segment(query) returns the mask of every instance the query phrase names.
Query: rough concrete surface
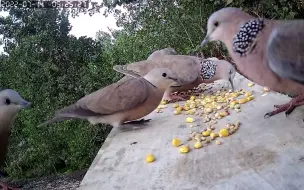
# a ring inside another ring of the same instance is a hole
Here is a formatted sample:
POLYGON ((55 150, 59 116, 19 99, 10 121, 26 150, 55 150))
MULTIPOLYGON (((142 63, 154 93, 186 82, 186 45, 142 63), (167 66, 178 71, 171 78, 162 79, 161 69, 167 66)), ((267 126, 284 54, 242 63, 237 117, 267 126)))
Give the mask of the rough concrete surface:
MULTIPOLYGON (((303 121, 304 115, 304 108, 298 107, 288 118, 282 113, 267 119, 263 117, 265 113, 274 109, 273 105, 287 103, 291 98, 272 91, 265 96, 261 96, 264 87, 256 85, 249 90, 254 90, 256 99, 242 106, 242 112, 238 113, 234 112, 220 121, 217 125, 217 129, 224 127, 226 123, 240 120, 242 124, 237 132, 231 136, 222 139, 223 145, 210 144, 198 150, 193 149, 187 154, 179 154, 179 149, 172 146, 171 142, 174 137, 187 138, 189 133, 189 129, 185 121, 187 115, 173 115, 173 109, 171 104, 161 113, 152 113, 146 117, 153 119, 142 129, 131 131, 113 130, 99 152, 78 189, 85 190, 166 190, 176 189, 181 190, 245 190, 258 189, 269 190, 276 189, 289 190, 304 189, 304 125, 303 121), (157 160, 149 164, 145 162, 145 158, 148 153, 153 153, 157 160)), ((235 85, 237 89, 241 88, 248 89, 248 80, 237 73, 235 80, 235 85)), ((213 88, 221 88, 224 84, 218 81, 213 88)))

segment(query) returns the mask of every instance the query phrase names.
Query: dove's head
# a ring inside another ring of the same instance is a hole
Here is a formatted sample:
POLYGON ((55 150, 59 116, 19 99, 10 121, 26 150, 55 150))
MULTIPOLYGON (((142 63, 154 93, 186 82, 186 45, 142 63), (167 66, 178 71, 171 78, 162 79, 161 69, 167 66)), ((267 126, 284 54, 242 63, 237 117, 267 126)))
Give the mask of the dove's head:
POLYGON ((228 8, 223 8, 215 12, 209 17, 207 25, 207 34, 204 39, 200 46, 204 47, 208 42, 215 41, 220 41, 224 42, 227 41, 231 41, 233 36, 235 35, 241 24, 253 17, 252 16, 242 11, 241 9, 232 7, 226 7, 228 8))
POLYGON ((157 68, 152 70, 144 76, 144 78, 158 88, 164 90, 171 86, 180 86, 182 82, 180 80, 178 77, 177 73, 176 73, 171 70, 167 68, 157 68))
POLYGON ((0 91, 0 111, 3 112, 7 112, 7 114, 11 114, 13 115, 18 113, 22 108, 26 108, 31 106, 31 103, 25 100, 21 97, 19 93, 11 89, 5 89, 0 91))

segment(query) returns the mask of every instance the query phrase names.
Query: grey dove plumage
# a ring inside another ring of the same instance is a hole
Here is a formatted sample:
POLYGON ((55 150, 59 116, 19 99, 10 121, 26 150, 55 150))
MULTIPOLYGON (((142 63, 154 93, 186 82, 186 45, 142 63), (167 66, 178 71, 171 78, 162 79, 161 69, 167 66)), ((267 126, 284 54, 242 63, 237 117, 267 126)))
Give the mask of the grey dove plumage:
POLYGON ((73 104, 56 112, 54 118, 39 125, 40 126, 63 120, 76 119, 74 118, 86 119, 93 125, 100 123, 112 125, 114 127, 118 127, 126 123, 138 123, 149 121, 144 119, 137 121, 135 121, 149 114, 158 106, 167 87, 171 85, 175 85, 180 83, 177 74, 166 68, 158 68, 152 70, 144 76, 139 78, 132 78, 112 84, 90 94, 85 96, 73 104))
POLYGON ((177 55, 177 53, 175 49, 173 48, 165 48, 163 49, 157 50, 152 53, 147 59, 148 60, 152 60, 156 58, 158 58, 164 55, 177 55))
MULTIPOLYGON (((14 90, 10 89, 2 89, 0 92, 0 166, 4 163, 8 148, 9 137, 11 132, 12 126, 17 115, 21 109, 31 106, 31 103, 25 100, 21 97, 19 93, 14 90)), ((8 185, 4 182, 0 182, 0 188, 1 186, 5 189, 8 189, 8 185)))
MULTIPOLYGON (((158 50, 157 50, 151 53, 147 59, 147 60, 151 60, 155 59, 159 57, 162 57, 164 55, 177 55, 177 53, 175 49, 173 48, 166 48, 158 50)), ((141 75, 136 75, 134 72, 133 75, 134 76, 126 75, 117 82, 121 82, 129 79, 133 77, 141 77, 141 75)))
POLYGON ((197 57, 193 56, 177 55, 164 55, 160 57, 155 57, 150 60, 145 60, 125 65, 116 65, 112 68, 116 71, 122 73, 126 70, 131 70, 136 73, 133 77, 143 76, 152 69, 161 67, 165 67, 170 69, 178 74, 178 78, 182 80, 182 85, 176 86, 170 86, 166 91, 163 98, 168 100, 175 99, 185 100, 182 96, 173 96, 169 94, 177 91, 180 92, 190 90, 196 87, 202 83, 211 83, 217 80, 223 79, 230 82, 232 89, 234 89, 233 84, 233 80, 236 72, 234 66, 228 62, 224 60, 219 60, 215 58, 209 59, 204 59, 197 57))
POLYGON ((304 33, 304 20, 272 20, 264 18, 257 18, 237 8, 230 7, 221 9, 215 12, 209 17, 207 26, 208 30, 205 38, 202 43, 202 47, 210 41, 222 41, 227 47, 237 67, 238 71, 246 77, 260 85, 269 87, 273 90, 286 93, 293 93, 298 95, 294 98, 288 103, 283 105, 275 105, 276 110, 265 114, 265 117, 269 117, 278 113, 285 111, 286 116, 290 114, 296 106, 304 105, 304 33))

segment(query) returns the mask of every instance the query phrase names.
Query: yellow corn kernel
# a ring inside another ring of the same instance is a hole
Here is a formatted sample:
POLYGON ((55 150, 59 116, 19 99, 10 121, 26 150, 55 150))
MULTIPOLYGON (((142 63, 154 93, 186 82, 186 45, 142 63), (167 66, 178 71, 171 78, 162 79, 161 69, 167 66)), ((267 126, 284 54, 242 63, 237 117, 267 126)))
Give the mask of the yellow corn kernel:
POLYGON ((210 133, 211 140, 212 139, 214 139, 219 136, 219 134, 214 132, 210 133))
POLYGON ((166 100, 162 100, 161 103, 161 105, 165 105, 169 102, 166 100))
POLYGON ((167 106, 165 105, 160 105, 156 108, 161 109, 167 108, 167 106))
POLYGON ((205 111, 207 113, 211 113, 213 111, 212 108, 206 108, 205 111))
POLYGON ((222 142, 217 140, 216 143, 217 145, 221 145, 222 143, 222 142))
POLYGON ((226 117, 225 116, 229 115, 229 112, 225 111, 221 112, 218 114, 222 117, 226 117))
POLYGON ((238 92, 234 92, 233 94, 232 92, 232 97, 234 97, 234 98, 239 96, 239 93, 238 92))
POLYGON ((180 139, 178 138, 174 138, 172 141, 172 145, 176 147, 180 146, 182 143, 180 139))
POLYGON ((175 109, 174 114, 177 115, 181 114, 181 111, 180 110, 176 110, 175 109))
POLYGON ((189 106, 185 106, 182 108, 186 111, 190 110, 190 107, 189 106))
POLYGON ((178 105, 177 103, 173 105, 173 108, 178 108, 179 107, 179 103, 178 105))
POLYGON ((235 109, 235 111, 238 113, 242 111, 239 109, 235 109))
POLYGON ((220 105, 219 104, 216 108, 219 110, 221 110, 223 107, 220 105))
POLYGON ((207 130, 205 131, 201 134, 205 137, 209 136, 211 134, 211 130, 207 130))
POLYGON ((238 109, 240 108, 240 104, 236 104, 233 108, 238 109))
POLYGON ((186 120, 187 123, 191 123, 195 121, 195 119, 190 117, 187 117, 186 120))
POLYGON ((202 148, 203 147, 203 143, 199 142, 197 142, 194 144, 194 148, 197 149, 202 148))
POLYGON ((156 111, 156 113, 162 113, 162 109, 157 108, 156 111))
POLYGON ((255 98, 252 94, 251 96, 247 97, 247 101, 250 101, 254 99, 255 98))
POLYGON ((224 128, 220 130, 219 135, 221 137, 225 137, 229 136, 229 132, 227 128, 224 128))
POLYGON ((189 145, 183 145, 185 146, 181 146, 179 150, 180 150, 180 153, 187 153, 191 150, 190 149, 189 145))
POLYGON ((250 87, 254 86, 254 82, 253 84, 252 82, 248 84, 248 87, 250 87))
POLYGON ((237 102, 240 104, 245 104, 247 101, 247 99, 245 98, 241 99, 237 102))
POLYGON ((269 92, 271 90, 267 87, 264 87, 263 90, 265 92, 269 92))
POLYGON ((247 97, 251 96, 253 94, 250 92, 246 92, 245 95, 247 97))
POLYGON ((152 154, 148 154, 146 157, 146 162, 151 163, 149 162, 154 162, 156 160, 154 155, 152 154))
POLYGON ((197 98, 195 96, 191 96, 190 99, 191 100, 195 100, 197 98))

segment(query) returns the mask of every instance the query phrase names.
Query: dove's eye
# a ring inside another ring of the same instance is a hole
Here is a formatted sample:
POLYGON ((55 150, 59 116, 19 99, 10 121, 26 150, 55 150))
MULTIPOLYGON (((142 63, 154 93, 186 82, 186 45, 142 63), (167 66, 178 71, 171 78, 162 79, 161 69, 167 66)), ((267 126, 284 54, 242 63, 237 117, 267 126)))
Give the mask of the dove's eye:
POLYGON ((8 98, 6 99, 5 100, 5 104, 9 105, 11 102, 8 98))
POLYGON ((220 23, 216 21, 214 24, 214 25, 216 28, 219 24, 220 23))
POLYGON ((162 76, 165 77, 168 75, 166 73, 162 73, 162 76))

